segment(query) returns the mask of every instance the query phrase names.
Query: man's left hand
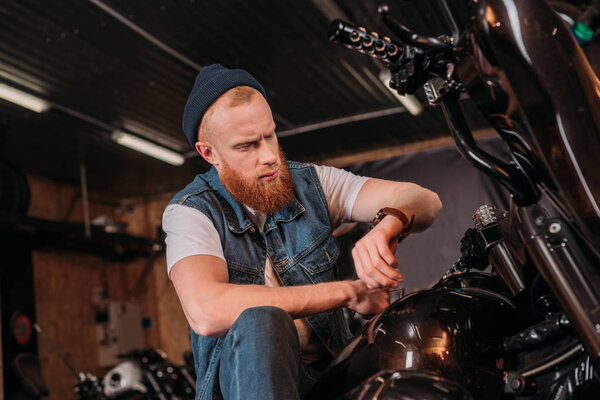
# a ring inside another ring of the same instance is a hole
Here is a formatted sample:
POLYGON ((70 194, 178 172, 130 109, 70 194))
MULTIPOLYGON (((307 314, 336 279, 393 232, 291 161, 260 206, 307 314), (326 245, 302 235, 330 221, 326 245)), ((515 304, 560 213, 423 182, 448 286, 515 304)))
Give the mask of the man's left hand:
POLYGON ((402 234, 403 224, 399 219, 392 216, 386 216, 375 227, 356 243, 352 251, 355 268, 359 278, 365 282, 371 288, 380 288, 385 287, 392 288, 396 287, 403 279, 402 275, 398 272, 398 262, 394 254, 398 243, 398 238, 402 234))

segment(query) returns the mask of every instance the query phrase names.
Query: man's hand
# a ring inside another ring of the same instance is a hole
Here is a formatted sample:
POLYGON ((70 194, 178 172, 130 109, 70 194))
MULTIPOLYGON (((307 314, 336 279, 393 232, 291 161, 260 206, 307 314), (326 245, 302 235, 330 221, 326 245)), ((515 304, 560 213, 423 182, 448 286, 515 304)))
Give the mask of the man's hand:
MULTIPOLYGON (((396 208, 403 211, 407 216, 414 215, 411 231, 415 233, 423 231, 431 225, 442 206, 438 195, 411 182, 397 182, 371 178, 363 185, 355 201, 352 212, 352 221, 366 222, 371 220, 378 210, 385 207, 396 208)), ((397 244, 397 239, 402 232, 402 221, 388 214, 376 227, 357 243, 352 253, 358 276, 371 287, 396 287, 402 279, 401 274, 397 271, 398 263, 394 255, 397 244)))
POLYGON ((354 281, 347 281, 351 286, 353 290, 353 294, 346 305, 346 307, 358 313, 365 315, 375 314, 384 310, 390 303, 389 293, 387 288, 376 288, 378 289, 369 288, 362 280, 358 280, 354 281))
POLYGON ((402 234, 403 226, 401 221, 393 216, 386 216, 374 228, 355 244, 352 253, 356 271, 359 278, 366 283, 369 288, 388 288, 397 287, 399 282, 403 280, 402 276, 398 271, 398 262, 394 254, 397 246, 398 237, 402 234))

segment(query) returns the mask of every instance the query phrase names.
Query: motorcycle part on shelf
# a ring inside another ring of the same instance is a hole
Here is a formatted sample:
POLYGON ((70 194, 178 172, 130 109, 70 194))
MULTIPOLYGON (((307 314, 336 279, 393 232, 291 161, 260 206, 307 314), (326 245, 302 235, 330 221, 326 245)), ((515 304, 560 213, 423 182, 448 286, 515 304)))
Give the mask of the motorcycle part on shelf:
POLYGON ((102 381, 92 374, 82 372, 78 374, 74 387, 74 391, 78 394, 80 400, 105 400, 106 398, 103 392, 102 381))
POLYGON ((358 388, 352 396, 352 400, 412 400, 416 399, 439 400, 471 400, 472 398, 468 392, 455 382, 427 372, 421 371, 400 370, 398 371, 383 371, 376 374, 369 378, 363 385, 358 388))
POLYGON ((130 393, 135 392, 144 394, 148 391, 146 387, 143 383, 143 371, 137 364, 132 361, 125 361, 120 363, 108 372, 103 379, 104 394, 109 398, 115 398, 130 393))
POLYGON ((118 356, 122 361, 113 368, 101 379, 93 375, 81 373, 79 374, 75 390, 79 395, 81 400, 97 400, 139 398, 166 400, 168 399, 191 400, 195 398, 195 382, 193 377, 186 369, 185 365, 180 367, 171 363, 163 352, 159 350, 147 349, 149 350, 136 350, 118 356))

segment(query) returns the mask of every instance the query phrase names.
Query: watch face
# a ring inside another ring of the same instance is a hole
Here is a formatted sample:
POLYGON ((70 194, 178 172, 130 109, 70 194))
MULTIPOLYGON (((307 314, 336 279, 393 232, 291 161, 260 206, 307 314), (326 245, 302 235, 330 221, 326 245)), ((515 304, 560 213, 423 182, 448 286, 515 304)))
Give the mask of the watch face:
POLYGON ((384 213, 383 209, 380 209, 375 216, 371 224, 371 229, 381 221, 386 214, 384 213))

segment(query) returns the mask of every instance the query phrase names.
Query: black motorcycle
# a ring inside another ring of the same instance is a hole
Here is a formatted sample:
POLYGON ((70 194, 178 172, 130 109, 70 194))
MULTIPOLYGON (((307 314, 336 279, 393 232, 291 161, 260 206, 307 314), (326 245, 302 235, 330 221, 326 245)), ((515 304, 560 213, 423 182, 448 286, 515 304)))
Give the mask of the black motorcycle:
MULTIPOLYGON (((486 204, 474 212, 474 228, 468 230, 461 243, 461 257, 434 288, 409 294, 390 305, 385 311, 374 317, 332 362, 308 398, 399 399, 488 399, 511 398, 577 399, 597 398, 600 385, 600 173, 600 82, 566 23, 545 0, 467 0, 468 13, 461 16, 446 6, 449 20, 463 19, 451 36, 424 37, 397 22, 385 6, 378 7, 381 17, 398 41, 339 20, 332 22, 331 39, 386 62, 392 77, 389 85, 401 94, 412 93, 423 87, 430 103, 441 107, 458 149, 464 158, 510 191, 510 210, 501 210, 486 204), (510 151, 510 159, 502 160, 482 150, 473 138, 458 101, 466 92, 498 133, 510 151), (491 263, 492 273, 481 272, 491 263)), ((593 4, 600 16, 598 1, 593 4)))

